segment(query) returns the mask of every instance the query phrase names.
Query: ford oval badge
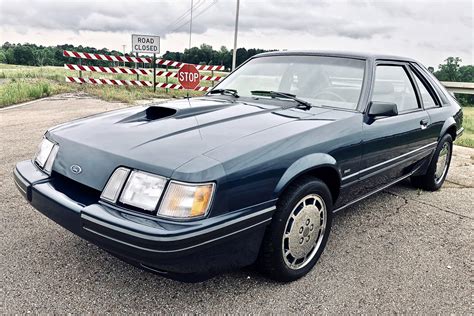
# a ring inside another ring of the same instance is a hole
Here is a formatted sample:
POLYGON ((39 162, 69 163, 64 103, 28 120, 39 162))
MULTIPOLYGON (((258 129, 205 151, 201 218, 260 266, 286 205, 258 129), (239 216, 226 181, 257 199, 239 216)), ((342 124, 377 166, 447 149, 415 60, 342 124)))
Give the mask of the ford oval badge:
POLYGON ((72 172, 72 173, 76 174, 80 174, 82 172, 82 168, 78 165, 74 164, 75 165, 71 165, 70 169, 72 172))

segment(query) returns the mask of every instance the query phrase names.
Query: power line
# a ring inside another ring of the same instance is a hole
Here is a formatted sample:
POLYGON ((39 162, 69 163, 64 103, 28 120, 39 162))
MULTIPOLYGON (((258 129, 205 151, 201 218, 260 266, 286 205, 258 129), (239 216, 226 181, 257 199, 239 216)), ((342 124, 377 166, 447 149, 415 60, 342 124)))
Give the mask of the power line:
MULTIPOLYGON (((218 0, 214 0, 213 2, 199 12, 198 14, 192 16, 194 20, 200 16, 208 10, 218 2, 218 0)), ((170 33, 174 32, 189 24, 190 22, 190 20, 186 20, 186 21, 177 27, 170 31, 170 33)))
POLYGON ((195 18, 199 17, 201 15, 211 7, 215 5, 218 1, 219 0, 214 0, 209 6, 205 8, 199 13, 193 18, 195 18))
MULTIPOLYGON (((185 19, 189 17, 191 10, 191 8, 190 8, 182 14, 171 23, 166 26, 167 31, 168 30, 175 26, 179 24, 185 19)), ((205 0, 199 0, 193 5, 192 9, 195 10, 202 6, 205 2, 205 0)))
MULTIPOLYGON (((179 23, 190 13, 191 9, 189 8, 172 22, 167 25, 166 27, 167 29, 170 28, 175 25, 179 23)), ((195 5, 197 6, 201 1, 202 0, 198 0, 195 5)))

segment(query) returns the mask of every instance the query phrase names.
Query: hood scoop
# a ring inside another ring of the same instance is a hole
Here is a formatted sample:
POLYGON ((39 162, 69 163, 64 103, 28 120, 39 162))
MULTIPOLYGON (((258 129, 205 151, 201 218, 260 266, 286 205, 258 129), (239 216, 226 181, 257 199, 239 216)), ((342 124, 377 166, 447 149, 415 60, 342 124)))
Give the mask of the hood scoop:
POLYGON ((147 120, 156 120, 161 119, 175 115, 177 112, 177 110, 172 108, 163 107, 155 106, 149 106, 145 111, 145 116, 147 120))
POLYGON ((125 123, 136 123, 138 122, 143 123, 162 119, 174 116, 178 111, 177 109, 171 108, 154 106, 150 106, 145 109, 134 114, 126 117, 116 122, 116 124, 125 123))
POLYGON ((127 117, 117 122, 118 123, 148 122, 172 117, 176 119, 180 119, 207 113, 223 109, 229 105, 213 105, 211 106, 203 106, 195 107, 181 108, 175 109, 175 108, 156 106, 149 106, 144 110, 127 117))

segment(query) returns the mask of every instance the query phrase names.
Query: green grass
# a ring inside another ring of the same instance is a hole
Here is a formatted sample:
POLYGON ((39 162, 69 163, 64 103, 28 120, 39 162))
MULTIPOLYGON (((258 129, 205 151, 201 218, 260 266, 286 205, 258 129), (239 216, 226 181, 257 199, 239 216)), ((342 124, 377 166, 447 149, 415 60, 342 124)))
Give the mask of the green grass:
POLYGON ((474 107, 463 107, 463 115, 464 113, 463 122, 464 132, 462 136, 455 141, 455 144, 458 145, 466 147, 474 148, 474 107))
POLYGON ((2 107, 31 100, 37 99, 60 93, 69 92, 73 90, 72 87, 68 87, 64 85, 58 85, 44 79, 34 80, 20 80, 14 79, 6 83, 0 85, 0 107, 2 107))
MULTIPOLYGON (((0 64, 0 107, 6 106, 66 92, 84 92, 107 101, 118 101, 132 104, 139 100, 158 98, 179 98, 187 95, 188 92, 184 90, 169 90, 167 94, 165 89, 157 88, 156 94, 151 87, 117 86, 65 83, 65 76, 79 77, 79 72, 67 70, 62 67, 54 67, 50 66, 44 67, 23 66, 6 64, 0 64)), ((137 80, 136 75, 128 75, 124 74, 114 75, 103 73, 83 72, 81 76, 86 77, 114 79, 129 80, 137 80)), ((140 76, 139 80, 145 80, 152 81, 152 76, 140 76)), ((194 96, 199 96, 204 92, 190 91, 189 95, 194 96)), ((166 77, 157 77, 157 82, 166 82, 166 77)), ((208 86, 212 86, 211 81, 201 82, 201 85, 208 86)), ((173 83, 177 83, 177 78, 168 78, 168 82, 173 83)), ((202 72, 203 75, 211 75, 211 72, 202 72)), ((215 75, 223 75, 216 72, 215 75)))

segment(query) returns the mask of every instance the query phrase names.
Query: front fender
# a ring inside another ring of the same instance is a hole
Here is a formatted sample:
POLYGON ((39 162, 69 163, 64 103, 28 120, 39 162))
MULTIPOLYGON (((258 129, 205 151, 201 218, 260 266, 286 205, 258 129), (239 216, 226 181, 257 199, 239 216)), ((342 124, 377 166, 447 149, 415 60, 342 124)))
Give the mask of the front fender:
POLYGON ((334 169, 341 179, 341 175, 336 162, 335 158, 328 154, 322 153, 316 153, 314 154, 310 154, 299 159, 289 166, 280 179, 275 188, 274 192, 274 196, 278 197, 280 194, 287 186, 293 180, 299 176, 309 171, 322 167, 329 167, 334 169))

